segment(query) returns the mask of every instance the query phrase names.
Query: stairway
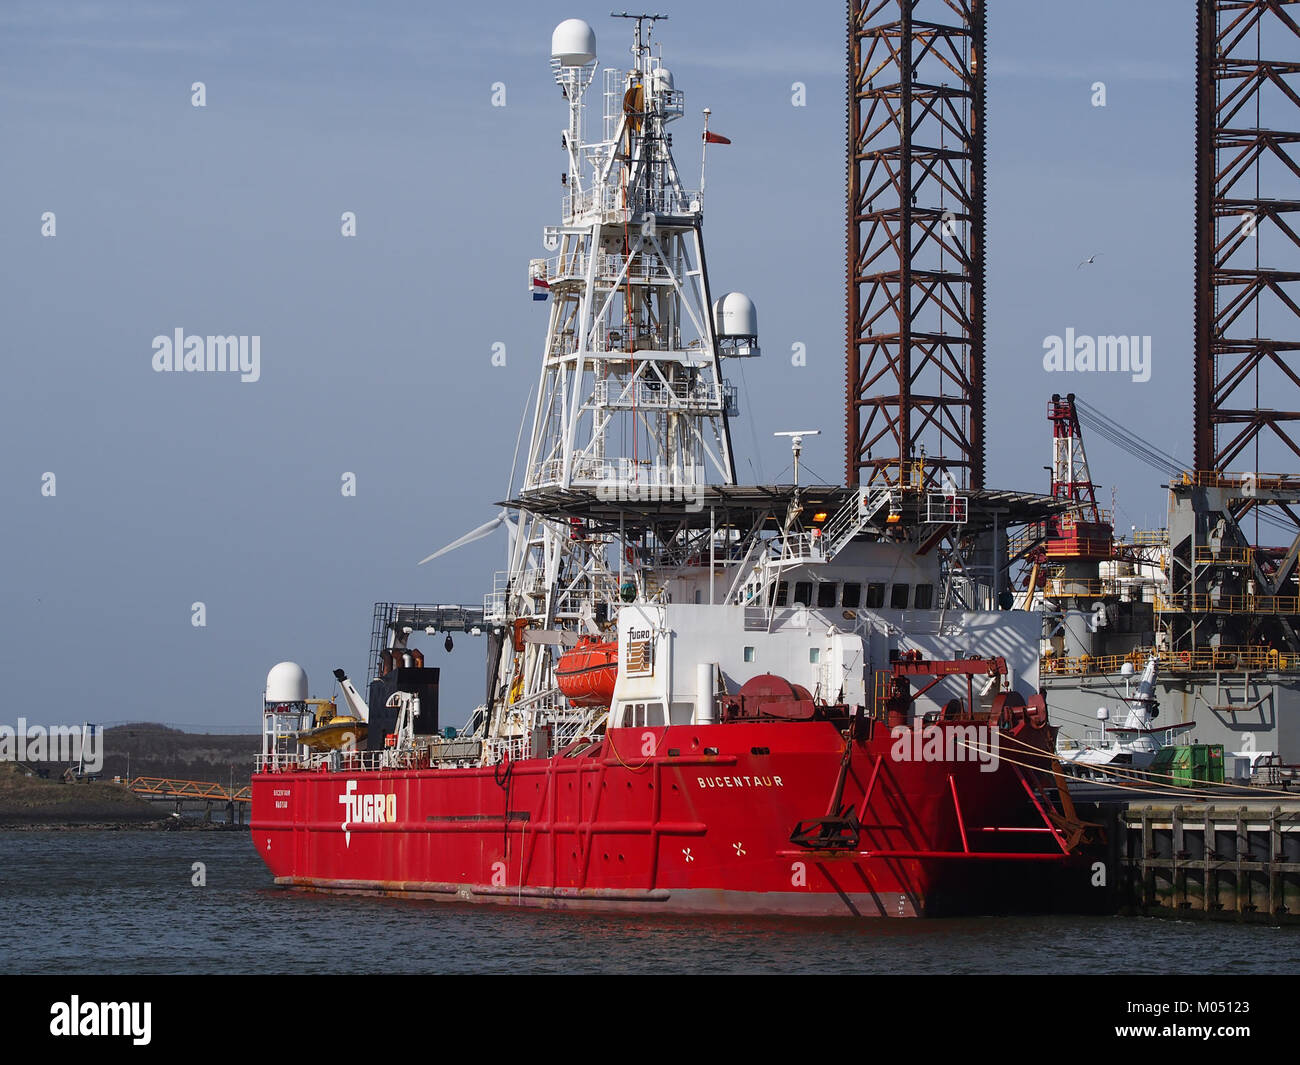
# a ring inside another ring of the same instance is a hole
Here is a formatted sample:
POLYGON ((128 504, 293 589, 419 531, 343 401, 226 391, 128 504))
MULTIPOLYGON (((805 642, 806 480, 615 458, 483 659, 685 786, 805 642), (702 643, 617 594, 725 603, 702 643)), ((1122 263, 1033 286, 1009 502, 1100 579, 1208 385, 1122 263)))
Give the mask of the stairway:
POLYGON ((876 515, 890 503, 892 492, 890 486, 868 487, 859 488, 852 497, 843 505, 823 528, 823 546, 826 560, 831 560, 861 532, 869 525, 876 515))

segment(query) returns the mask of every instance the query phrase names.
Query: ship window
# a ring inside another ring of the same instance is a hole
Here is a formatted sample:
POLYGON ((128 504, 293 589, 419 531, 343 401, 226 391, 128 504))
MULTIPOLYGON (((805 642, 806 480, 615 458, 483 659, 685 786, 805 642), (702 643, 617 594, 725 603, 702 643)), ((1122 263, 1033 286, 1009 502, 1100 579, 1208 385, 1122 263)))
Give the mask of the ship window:
POLYGON ((795 582, 794 596, 796 605, 807 606, 812 603, 812 582, 805 581, 795 582))
POLYGON ((838 590, 838 586, 837 582, 826 581, 819 584, 817 592, 817 606, 823 608, 834 607, 836 603, 838 590))
POLYGON ((809 649, 809 662, 813 664, 819 663, 820 659, 820 649, 815 647, 809 649))
POLYGON ((934 584, 918 584, 916 587, 913 604, 916 609, 932 609, 934 597, 934 584))
POLYGON ((891 589, 890 600, 890 606, 894 609, 906 609, 908 604, 910 585, 906 584, 894 584, 891 589))
POLYGON ((775 605, 781 607, 786 606, 788 601, 788 582, 782 581, 777 583, 776 590, 775 605))
POLYGON ((624 727, 644 727, 650 724, 648 716, 652 713, 662 714, 662 704, 656 703, 635 703, 628 705, 624 715, 624 727))
POLYGON ((751 663, 755 661, 755 648, 752 646, 745 646, 743 650, 743 660, 747 663, 751 663))
POLYGON ((843 591, 842 604, 844 607, 855 608, 861 606, 861 599, 862 585, 858 582, 845 582, 843 585, 843 591))
POLYGON ((872 582, 867 585, 866 607, 869 609, 878 609, 884 606, 885 586, 884 582, 872 582))
POLYGON ((703 594, 701 589, 696 589, 694 593, 694 603, 698 605, 702 603, 702 594, 703 594))

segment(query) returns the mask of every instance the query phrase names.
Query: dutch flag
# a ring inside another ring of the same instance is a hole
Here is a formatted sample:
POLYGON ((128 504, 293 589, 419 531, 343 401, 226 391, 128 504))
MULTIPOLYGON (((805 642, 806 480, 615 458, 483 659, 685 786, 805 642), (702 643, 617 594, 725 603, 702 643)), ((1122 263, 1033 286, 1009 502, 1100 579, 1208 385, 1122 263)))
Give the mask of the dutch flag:
POLYGON ((532 297, 534 301, 545 301, 548 297, 550 284, 545 280, 539 277, 533 277, 531 285, 532 297))

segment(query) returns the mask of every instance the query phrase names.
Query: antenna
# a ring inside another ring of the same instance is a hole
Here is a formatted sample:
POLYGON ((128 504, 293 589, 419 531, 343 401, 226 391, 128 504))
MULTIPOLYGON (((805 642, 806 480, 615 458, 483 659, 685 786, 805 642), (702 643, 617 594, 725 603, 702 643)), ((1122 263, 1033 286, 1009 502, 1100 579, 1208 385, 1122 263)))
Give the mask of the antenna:
MULTIPOLYGON (((662 20, 667 21, 668 15, 653 13, 647 13, 633 14, 626 12, 611 12, 610 17, 636 20, 635 39, 633 51, 639 61, 642 55, 649 51, 648 31, 646 34, 646 38, 643 42, 643 24, 649 21, 652 30, 654 21, 662 20)), ((640 69, 640 62, 636 67, 640 69)))
POLYGON ((799 461, 804 437, 820 435, 820 430, 802 430, 798 431, 783 431, 775 432, 773 436, 782 437, 790 437, 793 456, 794 485, 797 489, 799 482, 799 461))

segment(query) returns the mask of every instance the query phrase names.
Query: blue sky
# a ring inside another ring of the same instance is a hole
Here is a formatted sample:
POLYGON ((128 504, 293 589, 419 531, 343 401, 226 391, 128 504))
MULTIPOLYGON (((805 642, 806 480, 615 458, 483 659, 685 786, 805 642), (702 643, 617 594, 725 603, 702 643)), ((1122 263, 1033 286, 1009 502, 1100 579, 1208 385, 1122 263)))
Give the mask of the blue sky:
MULTIPOLYGON (((322 695, 336 665, 364 678, 374 600, 477 603, 504 561, 504 533, 417 569, 419 558, 489 518, 505 492, 523 401, 536 380, 546 314, 524 291, 543 225, 559 222, 564 108, 548 68, 550 29, 567 16, 594 24, 603 64, 624 64, 629 35, 602 7, 503 2, 488 5, 236 3, 7 3, 0 13, 0 127, 4 159, 0 267, 7 385, 0 400, 5 553, 0 645, 9 721, 149 720, 255 729, 265 671, 282 658, 302 662, 322 695), (152 372, 152 337, 174 331, 261 336, 261 378, 152 372), (341 212, 357 213, 357 237, 340 236, 341 212), (190 106, 194 81, 206 84, 206 108, 190 106), (41 237, 41 215, 55 212, 57 236, 41 237), (491 106, 493 83, 506 84, 506 107, 491 106), (41 495, 43 473, 56 473, 56 496, 41 495), (355 499, 339 492, 346 472, 357 476, 355 499), (192 603, 205 603, 206 626, 192 626, 192 603), (507 366, 491 365, 496 342, 506 344, 507 366)), ((1045 491, 1048 395, 1071 390, 1190 461, 1193 5, 1173 0, 1076 4, 1006 0, 990 4, 988 72, 988 484, 1045 491), (1152 336, 1152 380, 1045 374, 1043 338, 1065 332, 1152 336), (1090 105, 1092 82, 1107 83, 1107 107, 1090 105)), ((797 7, 773 2, 672 4, 657 36, 688 105, 676 139, 683 172, 697 175, 700 110, 734 143, 710 153, 705 230, 713 290, 744 289, 757 303, 765 355, 740 376, 742 420, 733 430, 742 481, 775 477, 790 461, 775 429, 822 427, 804 461, 827 481, 842 476, 844 92, 843 4, 818 0, 797 7), (792 82, 806 84, 807 107, 791 106, 792 82), (791 366, 792 344, 806 345, 807 366, 791 366)), ((1107 506, 1114 486, 1121 527, 1159 525, 1165 505, 1158 478, 1095 439, 1089 454, 1107 506)), ((466 637, 430 659, 443 667, 443 721, 461 724, 481 692, 482 644, 466 637)))

